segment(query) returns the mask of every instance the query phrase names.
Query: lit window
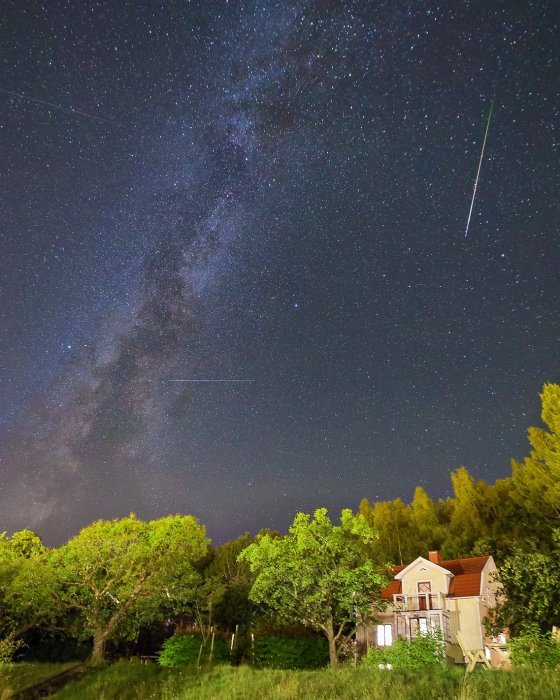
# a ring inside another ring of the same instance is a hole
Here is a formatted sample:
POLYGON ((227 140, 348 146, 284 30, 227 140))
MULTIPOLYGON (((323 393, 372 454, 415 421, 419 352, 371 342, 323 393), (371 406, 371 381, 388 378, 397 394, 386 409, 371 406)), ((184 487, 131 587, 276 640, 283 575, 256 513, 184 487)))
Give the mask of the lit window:
POLYGON ((382 625, 377 625, 377 646, 381 647, 386 646, 390 646, 392 643, 392 628, 390 624, 384 624, 382 625))

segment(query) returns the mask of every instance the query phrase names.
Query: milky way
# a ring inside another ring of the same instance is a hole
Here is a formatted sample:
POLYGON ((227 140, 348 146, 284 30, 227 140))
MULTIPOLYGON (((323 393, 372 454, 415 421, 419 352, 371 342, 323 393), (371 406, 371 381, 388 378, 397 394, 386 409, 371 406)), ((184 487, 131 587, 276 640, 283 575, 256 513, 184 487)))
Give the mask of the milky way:
POLYGON ((1 87, 0 113, 6 152, 2 276, 2 381, 4 404, 0 418, 0 530, 30 526, 57 543, 93 519, 136 512, 143 518, 184 511, 198 516, 218 539, 262 527, 284 527, 297 509, 355 507, 361 498, 409 497, 418 482, 436 497, 447 493, 449 470, 464 464, 487 480, 507 474, 510 458, 525 454, 525 428, 537 419, 539 389, 545 381, 557 381, 558 147, 557 25, 549 11, 536 3, 459 6, 455 3, 269 2, 113 2, 14 4, 7 13, 7 80, 1 87), (464 242, 464 212, 478 151, 480 124, 487 113, 499 74, 492 131, 468 239, 464 242))

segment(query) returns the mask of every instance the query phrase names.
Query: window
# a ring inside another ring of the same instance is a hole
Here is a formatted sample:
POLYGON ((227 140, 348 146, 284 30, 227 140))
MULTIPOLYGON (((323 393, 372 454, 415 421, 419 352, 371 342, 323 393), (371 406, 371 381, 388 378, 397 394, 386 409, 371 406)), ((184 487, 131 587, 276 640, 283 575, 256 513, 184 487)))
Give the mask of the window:
POLYGON ((377 646, 381 647, 386 646, 390 646, 392 643, 392 628, 391 624, 382 624, 377 626, 377 646))
POLYGON ((410 638, 414 639, 417 635, 419 633, 424 636, 428 633, 428 622, 427 618, 423 617, 410 617, 410 638))

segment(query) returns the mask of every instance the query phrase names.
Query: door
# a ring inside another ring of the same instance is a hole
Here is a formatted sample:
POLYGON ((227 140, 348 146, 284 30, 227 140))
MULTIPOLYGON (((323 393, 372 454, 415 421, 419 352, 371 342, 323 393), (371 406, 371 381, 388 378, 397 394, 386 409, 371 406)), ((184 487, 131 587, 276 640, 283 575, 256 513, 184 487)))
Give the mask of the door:
POLYGON ((431 607, 430 595, 431 591, 431 581, 418 581, 417 584, 417 588, 419 603, 419 609, 422 610, 430 609, 431 607))

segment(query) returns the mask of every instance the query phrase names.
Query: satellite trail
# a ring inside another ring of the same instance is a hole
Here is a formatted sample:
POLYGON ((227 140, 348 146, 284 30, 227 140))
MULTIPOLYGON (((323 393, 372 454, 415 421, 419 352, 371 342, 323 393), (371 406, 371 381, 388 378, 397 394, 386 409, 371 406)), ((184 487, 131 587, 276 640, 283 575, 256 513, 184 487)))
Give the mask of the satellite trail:
POLYGON ((480 156, 477 173, 476 175, 473 192, 468 218, 465 231, 465 237, 467 237, 474 205, 481 168, 488 134, 494 107, 495 96, 492 101, 489 113, 480 156))

